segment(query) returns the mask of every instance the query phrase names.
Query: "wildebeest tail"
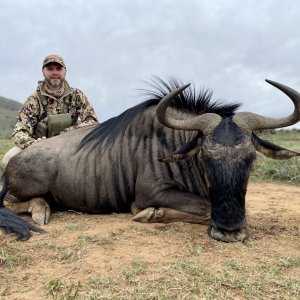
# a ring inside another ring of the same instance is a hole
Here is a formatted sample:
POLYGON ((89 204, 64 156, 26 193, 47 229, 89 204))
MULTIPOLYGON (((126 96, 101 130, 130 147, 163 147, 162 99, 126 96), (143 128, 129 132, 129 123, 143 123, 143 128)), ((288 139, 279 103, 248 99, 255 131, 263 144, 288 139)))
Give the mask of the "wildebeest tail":
POLYGON ((27 240, 31 235, 31 231, 42 233, 45 231, 29 223, 17 215, 8 210, 9 209, 4 208, 3 201, 8 191, 8 182, 7 178, 4 174, 2 178, 3 184, 2 189, 0 193, 0 228, 5 232, 3 233, 9 234, 13 233, 17 235, 16 240, 27 240))
POLYGON ((42 233, 45 231, 27 222, 7 209, 1 207, 0 212, 0 227, 6 234, 10 234, 13 233, 17 235, 16 240, 27 240, 31 235, 31 231, 42 233))

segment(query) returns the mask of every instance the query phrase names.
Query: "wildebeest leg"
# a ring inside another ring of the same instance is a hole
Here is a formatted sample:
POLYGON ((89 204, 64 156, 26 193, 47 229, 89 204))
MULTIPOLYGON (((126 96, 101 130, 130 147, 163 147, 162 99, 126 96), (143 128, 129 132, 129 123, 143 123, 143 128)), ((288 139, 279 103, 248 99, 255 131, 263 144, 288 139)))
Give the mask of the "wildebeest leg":
POLYGON ((164 223, 179 222, 192 223, 208 225, 210 224, 210 211, 207 211, 207 213, 200 214, 196 214, 188 213, 176 210, 169 208, 162 207, 158 208, 150 207, 141 211, 133 210, 132 212, 134 215, 132 220, 145 223, 156 223, 154 222, 164 223))
MULTIPOLYGON (((139 209, 145 209, 149 207, 163 207, 170 208, 184 212, 195 214, 201 214, 206 211, 211 209, 211 207, 209 199, 200 196, 189 192, 185 192, 180 190, 176 188, 171 188, 166 185, 165 188, 163 184, 161 188, 152 188, 147 185, 140 185, 136 191, 136 195, 135 199, 136 205, 139 209)), ((155 187, 155 183, 152 185, 155 187)))
POLYGON ((6 208, 17 214, 21 213, 28 212, 32 214, 32 218, 37 224, 42 225, 46 224, 48 223, 51 211, 49 206, 45 199, 41 197, 37 197, 30 199, 32 200, 24 201, 19 201, 17 198, 7 195, 4 200, 4 204, 6 208))
POLYGON ((157 193, 155 197, 148 195, 143 197, 136 197, 136 203, 133 205, 137 208, 131 212, 135 215, 133 220, 143 222, 160 222, 164 223, 180 221, 184 222, 204 224, 209 224, 211 211, 210 200, 202 198, 194 194, 186 192, 182 192, 175 189, 170 189, 170 190, 157 193), (137 211, 139 208, 140 212, 137 211))

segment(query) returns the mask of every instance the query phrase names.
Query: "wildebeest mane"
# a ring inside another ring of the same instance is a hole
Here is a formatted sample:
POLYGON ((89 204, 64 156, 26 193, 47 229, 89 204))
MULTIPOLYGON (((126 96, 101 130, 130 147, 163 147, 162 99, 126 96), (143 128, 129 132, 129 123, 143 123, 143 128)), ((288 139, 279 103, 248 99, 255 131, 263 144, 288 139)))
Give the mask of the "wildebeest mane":
MULTIPOLYGON (((213 99, 213 94, 212 90, 203 88, 199 91, 196 91, 195 87, 192 85, 185 90, 181 93, 172 101, 171 106, 181 111, 192 114, 197 115, 205 113, 214 113, 218 114, 223 117, 228 116, 232 116, 240 105, 239 103, 231 103, 225 104, 222 100, 218 99, 213 99)), ((165 81, 159 78, 155 78, 150 82, 146 83, 153 89, 145 89, 143 90, 150 99, 154 99, 158 101, 158 102, 164 97, 171 92, 186 84, 174 78, 172 78, 167 81, 165 81)))
MULTIPOLYGON (((183 85, 183 83, 174 78, 165 81, 159 78, 156 78, 146 84, 151 88, 147 89, 141 89, 146 97, 147 100, 133 107, 128 109, 119 115, 108 120, 100 124, 87 135, 81 142, 79 146, 81 148, 91 142, 95 142, 95 144, 99 144, 105 141, 108 143, 113 143, 117 137, 123 133, 131 122, 144 111, 149 107, 157 105, 162 99, 166 95, 183 85)), ((240 103, 225 103, 220 100, 214 100, 212 91, 208 89, 203 89, 197 92, 194 86, 190 86, 176 97, 172 102, 170 106, 180 111, 188 113, 192 115, 197 115, 205 113, 216 113, 223 117, 234 115, 235 111, 240 107, 240 103)))

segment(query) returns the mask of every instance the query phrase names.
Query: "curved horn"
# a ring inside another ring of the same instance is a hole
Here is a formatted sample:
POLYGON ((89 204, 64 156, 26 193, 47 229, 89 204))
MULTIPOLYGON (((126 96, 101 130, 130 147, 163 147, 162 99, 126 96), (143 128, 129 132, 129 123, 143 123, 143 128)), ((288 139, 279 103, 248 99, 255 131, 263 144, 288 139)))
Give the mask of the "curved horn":
POLYGON ((242 112, 238 113, 233 117, 233 121, 238 125, 246 130, 246 131, 251 132, 254 130, 263 129, 274 129, 278 128, 285 127, 295 124, 300 120, 300 94, 295 90, 289 87, 279 83, 266 79, 266 83, 267 82, 280 90, 288 96, 293 102, 295 107, 293 113, 287 117, 283 118, 270 118, 266 117, 256 114, 248 112, 242 112))
POLYGON ((216 126, 221 122, 222 118, 218 115, 214 113, 208 113, 201 115, 197 116, 187 120, 177 119, 172 118, 166 114, 167 109, 170 103, 176 96, 187 88, 191 84, 186 84, 165 96, 159 103, 156 110, 156 115, 158 120, 164 125, 170 128, 182 130, 196 131, 200 131, 206 134, 211 133, 216 126))

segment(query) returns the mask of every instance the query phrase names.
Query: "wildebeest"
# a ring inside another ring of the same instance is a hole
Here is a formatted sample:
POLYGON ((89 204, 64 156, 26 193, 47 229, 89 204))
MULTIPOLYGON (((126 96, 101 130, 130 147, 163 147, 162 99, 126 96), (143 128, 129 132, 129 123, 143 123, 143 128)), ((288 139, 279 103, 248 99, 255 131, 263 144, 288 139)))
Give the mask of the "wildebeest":
MULTIPOLYGON (((9 208, 14 212, 31 212, 34 220, 39 224, 47 223, 50 213, 49 203, 68 209, 90 213, 129 212, 131 208, 135 215, 134 220, 145 222, 165 222, 180 221, 209 224, 209 235, 215 239, 228 242, 244 240, 247 236, 245 198, 251 166, 256 156, 256 150, 267 156, 277 159, 285 159, 300 155, 260 139, 253 131, 258 130, 279 128, 297 123, 300 119, 300 96, 298 92, 284 85, 267 80, 271 84, 283 92, 294 102, 295 110, 290 116, 283 118, 270 118, 247 112, 236 112, 239 104, 225 104, 218 101, 213 101, 211 92, 207 90, 197 93, 187 85, 182 86, 175 79, 169 82, 161 81, 151 93, 150 99, 95 127, 85 127, 54 137, 33 145, 11 159, 5 173, 6 183, 1 195, 1 204, 9 186, 9 208)), ((15 232, 20 240, 30 237, 30 230, 39 230, 35 226, 31 225, 4 207, 0 211, 0 226, 8 233, 15 232)))

